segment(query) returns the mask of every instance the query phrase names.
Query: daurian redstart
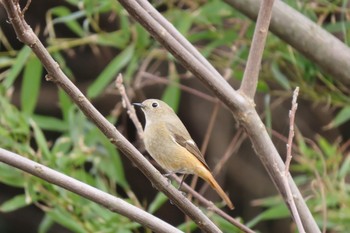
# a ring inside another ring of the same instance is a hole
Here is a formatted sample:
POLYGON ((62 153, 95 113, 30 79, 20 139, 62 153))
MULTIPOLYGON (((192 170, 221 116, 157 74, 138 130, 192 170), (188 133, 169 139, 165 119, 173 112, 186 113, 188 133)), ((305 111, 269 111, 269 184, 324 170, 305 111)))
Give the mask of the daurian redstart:
POLYGON ((159 165, 163 167, 167 172, 174 173, 193 174, 197 175, 210 184, 211 186, 225 202, 230 209, 234 208, 233 204, 223 190, 216 181, 211 173, 209 168, 200 151, 183 124, 171 107, 170 107, 163 101, 155 99, 148 99, 141 103, 134 103, 134 105, 141 107, 145 115, 146 121, 144 132, 144 141, 146 149, 159 165))

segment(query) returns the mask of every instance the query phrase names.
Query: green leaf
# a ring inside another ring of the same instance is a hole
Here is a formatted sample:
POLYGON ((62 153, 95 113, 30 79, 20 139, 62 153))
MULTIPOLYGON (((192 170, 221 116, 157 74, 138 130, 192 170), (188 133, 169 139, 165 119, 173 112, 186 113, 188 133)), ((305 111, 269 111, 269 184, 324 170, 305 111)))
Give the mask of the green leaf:
POLYGON ((49 216, 46 213, 45 215, 41 222, 40 223, 38 231, 40 233, 45 233, 49 231, 51 227, 54 223, 53 219, 49 216))
POLYGON ((345 178, 350 172, 350 156, 347 156, 343 162, 340 168, 338 173, 338 177, 342 179, 346 179, 345 178))
POLYGON ((4 87, 7 89, 11 87, 21 71, 25 65, 31 53, 31 49, 27 46, 24 46, 18 54, 13 64, 14 64, 11 68, 6 78, 3 83, 4 87))
POLYGON ((87 91, 87 96, 90 98, 96 98, 111 81, 115 78, 117 74, 122 68, 126 66, 132 57, 134 52, 134 46, 130 45, 111 61, 108 65, 97 78, 95 82, 92 83, 89 87, 87 91))
POLYGON ((24 112, 30 115, 32 114, 35 108, 39 94, 39 92, 41 81, 42 71, 42 67, 41 63, 38 58, 34 57, 34 58, 29 60, 24 70, 22 85, 21 96, 21 105, 23 112, 24 112))
POLYGON ((111 144, 109 140, 96 128, 90 132, 85 138, 87 142, 87 144, 91 144, 95 145, 102 144, 102 147, 98 147, 96 153, 99 153, 100 159, 99 163, 97 163, 97 167, 101 172, 106 174, 112 182, 117 183, 123 187, 124 189, 128 189, 129 187, 128 183, 125 177, 124 168, 120 155, 113 144, 111 144))
POLYGON ((127 44, 130 38, 130 34, 129 31, 124 31, 121 30, 117 31, 109 33, 100 33, 96 35, 97 37, 97 44, 105 46, 110 46, 121 49, 125 47, 127 44))
POLYGON ((0 163, 0 182, 14 187, 23 188, 24 184, 24 178, 23 172, 8 165, 3 163, 0 163))
POLYGON ((350 106, 346 106, 348 107, 344 107, 336 116, 329 126, 325 127, 328 128, 334 128, 339 126, 345 123, 350 120, 350 106))
POLYGON ((70 98, 67 94, 66 92, 65 92, 61 89, 60 88, 58 93, 59 99, 59 105, 62 112, 63 117, 64 121, 68 122, 70 109, 71 109, 74 104, 73 103, 70 98))
POLYGON ((134 55, 129 63, 129 64, 123 76, 123 80, 126 85, 130 84, 132 79, 133 79, 134 75, 139 68, 139 65, 140 57, 134 54, 134 55))
POLYGON ((50 10, 49 13, 59 17, 52 20, 53 25, 54 24, 62 23, 64 24, 73 32, 78 36, 81 37, 85 36, 84 35, 84 31, 80 25, 77 21, 77 20, 85 15, 83 11, 79 11, 72 13, 67 7, 63 6, 58 6, 60 7, 55 7, 50 10))
POLYGON ((173 84, 168 85, 164 93, 163 92, 162 100, 168 104, 176 113, 177 111, 179 106, 181 91, 178 85, 176 85, 177 84, 179 83, 179 79, 177 75, 178 74, 172 74, 170 78, 170 80, 174 81, 176 83, 175 85, 171 85, 173 84))
POLYGON ((213 215, 212 218, 213 219, 215 224, 224 232, 236 233, 243 232, 236 227, 236 226, 229 222, 225 219, 220 216, 217 215, 213 215))
POLYGON ((10 212, 26 206, 32 203, 26 203, 26 197, 24 194, 20 194, 3 203, 0 207, 0 211, 3 212, 10 212))
POLYGON ((68 124, 64 121, 60 119, 54 117, 38 115, 34 115, 33 118, 33 119, 41 129, 46 130, 54 131, 59 132, 64 132, 68 130, 69 129, 68 124))
POLYGON ((172 13, 175 14, 176 19, 173 21, 172 22, 174 26, 182 35, 187 36, 188 31, 190 30, 193 23, 194 18, 195 18, 192 13, 186 11, 180 10, 176 10, 172 13))
POLYGON ((252 227, 256 225, 258 223, 265 220, 269 220, 274 219, 272 220, 286 218, 290 216, 290 214, 287 207, 283 204, 282 204, 274 207, 270 208, 257 216, 246 224, 248 227, 252 227))
POLYGON ((65 58, 60 52, 52 52, 52 55, 54 59, 59 65, 62 70, 71 81, 74 81, 75 79, 74 74, 71 69, 67 66, 65 58))
POLYGON ((142 25, 137 24, 135 25, 136 33, 136 38, 135 45, 136 45, 138 50, 142 50, 147 48, 150 45, 151 41, 150 36, 146 29, 141 26, 142 25))
POLYGON ((54 221, 67 228, 77 233, 86 233, 85 229, 78 223, 81 223, 76 220, 78 219, 75 219, 67 212, 61 209, 57 208, 50 211, 47 213, 49 217, 51 217, 54 221))
POLYGON ((271 68, 271 69, 273 76, 278 83, 286 90, 291 90, 291 87, 288 79, 280 70, 276 62, 273 62, 271 68))
POLYGON ((43 133, 34 120, 30 119, 30 124, 34 132, 34 137, 37 145, 40 150, 46 158, 50 158, 50 152, 48 146, 48 142, 47 142, 45 137, 43 133))

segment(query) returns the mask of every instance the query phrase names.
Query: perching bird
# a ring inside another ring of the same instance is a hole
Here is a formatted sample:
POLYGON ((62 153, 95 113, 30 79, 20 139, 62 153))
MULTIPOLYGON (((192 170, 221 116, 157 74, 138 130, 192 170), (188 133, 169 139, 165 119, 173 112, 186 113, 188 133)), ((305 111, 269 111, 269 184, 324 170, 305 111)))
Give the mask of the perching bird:
POLYGON ((144 141, 146 149, 155 161, 169 173, 174 173, 193 174, 197 175, 210 184, 211 186, 225 202, 230 209, 235 208, 229 198, 213 177, 207 164, 205 161, 203 156, 183 124, 171 107, 170 107, 163 101, 155 99, 148 99, 140 103, 134 103, 134 105, 141 107, 145 115, 146 121, 144 132, 144 141))

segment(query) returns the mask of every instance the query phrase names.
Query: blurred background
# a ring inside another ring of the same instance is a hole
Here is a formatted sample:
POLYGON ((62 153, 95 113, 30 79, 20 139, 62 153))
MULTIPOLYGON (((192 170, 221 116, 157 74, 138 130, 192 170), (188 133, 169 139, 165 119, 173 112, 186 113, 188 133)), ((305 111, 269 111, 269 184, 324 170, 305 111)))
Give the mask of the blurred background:
MULTIPOLYGON (((212 170, 218 169, 217 179, 236 206, 235 211, 223 210, 258 232, 296 232, 296 228, 286 207, 254 151, 248 138, 231 114, 199 80, 186 70, 130 16, 116 0, 60 0, 54 1, 34 0, 25 13, 25 19, 69 78, 78 86, 99 111, 117 126, 118 130, 150 159, 123 107, 115 82, 116 76, 122 72, 127 93, 133 103, 149 98, 163 99, 177 112, 206 158, 212 170)), ((4 9, 0 3, 0 147, 13 151, 124 199, 143 208, 184 231, 200 232, 163 194, 159 193, 137 168, 107 140, 54 83, 45 81, 46 72, 31 50, 18 41, 4 9)), ((281 155, 285 159, 292 93, 296 86, 300 87, 296 117, 296 134, 293 147, 292 174, 317 222, 324 232, 346 232, 350 225, 350 160, 349 156, 350 118, 349 86, 328 75, 292 47, 270 33, 268 37, 263 59, 256 98, 256 107, 281 155)), ((0 163, 0 232, 9 233, 30 232, 151 232, 139 225, 78 196, 6 165, 0 163)), ((150 1, 213 65, 236 90, 239 86, 246 63, 255 23, 221 0, 169 1, 150 1)), ((349 32, 350 6, 347 0, 330 1, 318 0, 297 1, 283 1, 349 45, 349 32)), ((218 216, 207 213, 224 232, 240 232, 218 216)), ((202 190, 203 182, 199 181, 196 187, 205 197, 221 205, 219 197, 211 189, 202 190)), ((143 113, 138 112, 140 120, 144 123, 143 113)), ((27 3, 20 0, 22 8, 27 3)), ((191 183, 192 176, 185 181, 191 183)))

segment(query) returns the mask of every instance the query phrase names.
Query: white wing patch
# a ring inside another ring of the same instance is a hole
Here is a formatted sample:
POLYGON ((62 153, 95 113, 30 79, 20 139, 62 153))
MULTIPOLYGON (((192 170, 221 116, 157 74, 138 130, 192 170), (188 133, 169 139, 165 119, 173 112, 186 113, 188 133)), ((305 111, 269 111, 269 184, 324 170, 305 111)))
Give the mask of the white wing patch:
POLYGON ((190 139, 186 141, 186 143, 191 144, 195 146, 196 146, 196 143, 192 140, 190 139))

